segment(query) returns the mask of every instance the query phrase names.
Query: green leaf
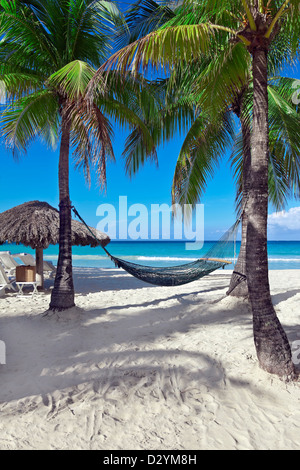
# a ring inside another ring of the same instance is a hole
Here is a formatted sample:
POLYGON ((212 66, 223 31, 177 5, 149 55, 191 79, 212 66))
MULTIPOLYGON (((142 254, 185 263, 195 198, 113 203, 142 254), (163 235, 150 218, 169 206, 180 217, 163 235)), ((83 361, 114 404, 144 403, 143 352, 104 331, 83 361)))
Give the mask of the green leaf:
POLYGON ((69 100, 77 100, 83 96, 91 79, 94 75, 95 71, 90 65, 80 60, 76 60, 68 64, 53 74, 49 77, 48 82, 49 87, 59 90, 59 93, 67 95, 69 100))

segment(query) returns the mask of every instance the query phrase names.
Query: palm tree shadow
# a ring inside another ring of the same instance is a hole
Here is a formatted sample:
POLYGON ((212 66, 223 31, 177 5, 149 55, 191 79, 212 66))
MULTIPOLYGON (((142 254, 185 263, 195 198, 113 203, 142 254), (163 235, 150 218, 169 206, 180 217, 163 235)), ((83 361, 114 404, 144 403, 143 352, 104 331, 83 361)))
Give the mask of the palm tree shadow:
MULTIPOLYGON (((109 277, 105 268, 103 271, 98 268, 85 268, 84 272, 81 270, 74 269, 73 277, 74 281, 75 291, 84 295, 96 292, 104 291, 133 290, 147 288, 156 289, 160 287, 143 281, 134 277, 123 270, 122 269, 110 270, 109 277)), ((216 282, 221 281, 227 281, 227 276, 215 274, 211 275, 208 275, 199 280, 194 282, 204 286, 209 281, 209 288, 202 291, 203 293, 213 291, 225 286, 218 283, 216 287, 210 287, 212 281, 216 282)), ((170 286, 170 288, 174 288, 174 286, 170 286)), ((230 280, 230 274, 228 278, 230 280)))
POLYGON ((300 289, 293 289, 291 290, 286 290, 278 294, 276 294, 272 295, 272 301, 274 306, 278 305, 278 304, 291 298, 299 294, 300 294, 300 289))
POLYGON ((80 384, 86 384, 84 388, 107 389, 117 387, 134 389, 141 381, 149 387, 161 387, 166 397, 169 392, 175 396, 181 389, 197 388, 201 383, 212 388, 218 388, 223 382, 223 367, 221 361, 201 351, 192 351, 184 347, 177 349, 167 342, 174 336, 191 332, 200 325, 240 321, 239 311, 217 313, 211 316, 208 308, 201 316, 196 312, 187 316, 184 306, 180 309, 177 304, 165 307, 145 305, 143 310, 138 309, 138 314, 127 314, 128 306, 109 306, 105 309, 86 310, 77 308, 70 310, 69 315, 64 312, 48 315, 20 315, 0 318, 1 337, 7 347, 7 365, 0 366, 3 384, 0 390, 0 403, 13 402, 32 396, 51 396, 58 391, 63 395, 71 388, 77 389, 80 384), (174 389, 175 377, 182 384, 174 389), (122 308, 123 312, 116 312, 122 308))
POLYGON ((146 287, 151 288, 155 288, 156 286, 142 282, 142 281, 131 276, 123 270, 117 270, 111 269, 108 277, 107 270, 102 270, 98 268, 85 268, 84 272, 81 270, 74 269, 73 275, 75 291, 79 292, 83 295, 102 291, 134 290, 141 289, 146 287))

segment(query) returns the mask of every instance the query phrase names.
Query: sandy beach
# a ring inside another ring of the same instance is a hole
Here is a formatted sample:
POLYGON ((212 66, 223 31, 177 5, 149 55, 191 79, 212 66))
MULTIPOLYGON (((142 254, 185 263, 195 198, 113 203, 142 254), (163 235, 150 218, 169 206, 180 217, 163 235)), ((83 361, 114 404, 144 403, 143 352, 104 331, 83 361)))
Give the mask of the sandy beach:
MULTIPOLYGON (((287 383, 262 371, 257 363, 253 340, 251 315, 247 301, 225 297, 231 271, 218 271, 196 282, 179 287, 156 287, 143 283, 116 269, 74 268, 77 306, 66 313, 44 316, 49 304, 50 290, 36 296, 8 294, 0 299, 0 340, 6 344, 6 364, 0 365, 0 449, 123 450, 280 449, 298 449, 300 445, 300 383, 287 383)), ((291 343, 300 340, 299 315, 300 290, 298 270, 270 271, 271 294, 277 313, 291 343)))

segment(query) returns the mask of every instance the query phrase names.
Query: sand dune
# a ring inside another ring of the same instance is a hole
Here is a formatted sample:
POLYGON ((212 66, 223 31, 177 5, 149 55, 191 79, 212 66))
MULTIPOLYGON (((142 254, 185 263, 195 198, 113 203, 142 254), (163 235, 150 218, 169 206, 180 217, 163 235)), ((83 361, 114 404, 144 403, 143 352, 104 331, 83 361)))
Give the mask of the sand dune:
MULTIPOLYGON (((6 364, 0 365, 0 449, 139 449, 154 450, 238 449, 298 449, 300 444, 300 389, 298 383, 286 384, 258 368, 253 342, 252 321, 247 301, 225 297, 231 272, 218 271, 196 282, 180 287, 156 287, 144 284, 120 270, 77 268, 75 272, 76 308, 64 313, 45 316, 49 302, 49 291, 38 296, 9 294, 0 299, 0 339, 6 344, 6 364)), ((291 343, 300 340, 299 315, 300 290, 298 270, 269 272, 274 305, 291 343)))

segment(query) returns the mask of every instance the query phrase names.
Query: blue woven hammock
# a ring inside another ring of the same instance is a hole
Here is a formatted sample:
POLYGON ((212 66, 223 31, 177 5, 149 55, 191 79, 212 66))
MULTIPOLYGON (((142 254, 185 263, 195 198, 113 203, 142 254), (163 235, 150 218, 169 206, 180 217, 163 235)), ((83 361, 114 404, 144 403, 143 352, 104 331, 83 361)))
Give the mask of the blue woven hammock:
MULTIPOLYGON (((226 257, 232 258, 234 255, 236 234, 239 226, 240 219, 222 236, 222 238, 213 245, 204 257, 190 263, 168 267, 155 267, 136 264, 114 256, 104 247, 103 249, 117 267, 122 268, 128 273, 141 280, 148 283, 161 286, 177 286, 192 282, 201 278, 220 268, 224 268, 226 265, 232 263, 226 257)), ((100 242, 90 228, 81 217, 75 208, 72 206, 74 213, 83 223, 94 237, 100 242)))

